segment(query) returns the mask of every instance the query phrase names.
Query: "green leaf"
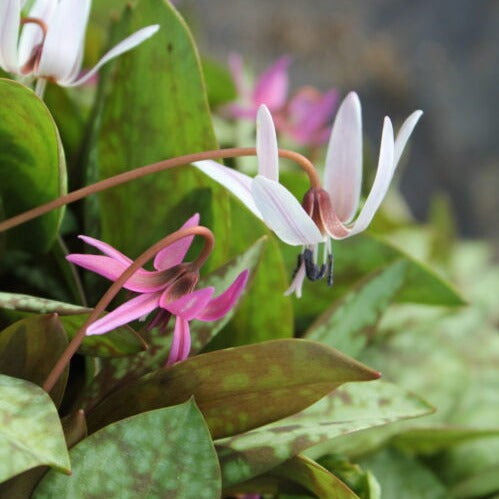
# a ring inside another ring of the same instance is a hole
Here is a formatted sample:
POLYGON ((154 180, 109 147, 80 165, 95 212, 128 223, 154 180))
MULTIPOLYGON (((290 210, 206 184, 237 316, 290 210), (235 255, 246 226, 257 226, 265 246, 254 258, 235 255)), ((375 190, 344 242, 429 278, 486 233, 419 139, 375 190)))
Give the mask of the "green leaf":
POLYGON ((90 309, 81 306, 35 296, 25 294, 0 292, 0 308, 5 309, 45 314, 50 313, 56 313, 61 315, 70 314, 75 314, 88 312, 90 309))
POLYGON ((64 472, 70 473, 70 464, 63 432, 56 409, 47 393, 37 386, 29 382, 0 374, 0 483, 22 472, 40 465, 48 465, 64 472))
POLYGON ((486 469, 460 482, 450 489, 446 497, 453 499, 464 499, 472 497, 490 497, 489 494, 497 493, 499 490, 499 467, 495 466, 494 468, 486 469))
POLYGON ((184 404, 140 414, 111 425, 92 435, 75 446, 70 452, 73 467, 71 476, 66 477, 50 471, 35 490, 34 498, 59 497, 89 498, 110 496, 118 493, 120 498, 155 497, 186 497, 211 499, 220 496, 221 491, 219 467, 208 430, 199 411, 191 400, 184 404))
POLYGON ((89 430, 93 431, 109 423, 146 410, 173 405, 184 401, 193 396, 206 419, 213 437, 217 438, 242 432, 290 415, 306 407, 347 381, 365 381, 377 378, 378 374, 352 359, 326 346, 305 340, 277 340, 259 344, 222 350, 199 355, 166 369, 160 369, 114 392, 100 404, 88 413, 89 430))
POLYGON ((415 459, 406 456, 399 452, 387 449, 380 452, 361 461, 362 467, 371 471, 379 482, 381 486, 382 496, 383 499, 442 499, 449 497, 444 486, 432 472, 415 459))
POLYGON ((234 485, 266 471, 308 449, 307 455, 314 458, 337 450, 337 440, 342 436, 369 428, 385 425, 404 419, 419 417, 431 412, 432 408, 419 398, 391 384, 379 381, 371 383, 349 384, 340 388, 302 412, 263 427, 239 435, 217 441, 217 449, 221 463, 224 487, 234 485))
POLYGON ((318 318, 308 330, 305 335, 307 338, 322 342, 340 350, 348 355, 357 356, 367 343, 381 315, 392 301, 404 282, 408 265, 407 261, 402 260, 394 263, 383 269, 374 272, 358 284, 318 318))
MULTIPOLYGON (((121 56, 107 78, 103 78, 103 88, 98 137, 94 145, 99 176, 105 178, 147 164, 184 154, 217 148, 198 55, 190 33, 184 21, 169 3, 163 0, 143 0, 133 7, 128 5, 121 20, 114 33, 116 39, 121 39, 133 32, 150 24, 160 24, 161 28, 154 36, 135 49, 121 56)), ((170 232, 177 230, 184 221, 196 212, 203 213, 202 223, 211 228, 217 237, 217 249, 210 261, 212 266, 224 262, 230 219, 227 193, 219 186, 210 188, 207 178, 193 168, 186 166, 142 178, 99 194, 100 208, 101 238, 131 257, 135 256, 170 232)))
MULTIPOLYGON (((16 322, 0 333, 0 372, 6 375, 27 380, 41 386, 68 344, 67 336, 55 313, 50 315, 39 315, 24 319, 16 322)), ((69 368, 66 368, 50 393, 56 405, 60 404, 63 396, 68 376, 69 368)))
MULTIPOLYGON (((44 103, 29 89, 20 83, 5 79, 0 79, 0 100, 3 104, 0 108, 0 197, 2 198, 5 217, 8 218, 56 198, 66 192, 66 169, 64 155, 58 132, 52 117, 44 103)), ((61 220, 62 212, 61 208, 9 231, 7 235, 7 247, 20 248, 34 252, 44 252, 48 250, 55 239, 61 220)))

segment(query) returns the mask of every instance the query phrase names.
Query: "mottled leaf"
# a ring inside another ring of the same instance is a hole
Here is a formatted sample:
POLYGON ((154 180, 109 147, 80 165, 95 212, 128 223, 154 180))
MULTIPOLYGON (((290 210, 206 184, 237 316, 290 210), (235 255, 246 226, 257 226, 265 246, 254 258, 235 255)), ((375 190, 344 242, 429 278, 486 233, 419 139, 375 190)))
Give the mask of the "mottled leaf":
POLYGON ((15 310, 44 314, 51 313, 57 313, 61 315, 69 314, 82 313, 89 311, 89 309, 81 306, 29 295, 25 294, 0 292, 0 308, 4 309, 15 310))
MULTIPOLYGON (((97 123, 99 127, 94 147, 99 178, 105 178, 147 164, 184 154, 217 148, 198 55, 193 40, 186 24, 170 3, 163 0, 143 0, 133 6, 127 5, 121 20, 114 31, 114 38, 118 40, 147 25, 158 24, 162 27, 155 35, 133 50, 121 56, 107 76, 102 78, 100 113, 97 123)), ((213 266, 222 263, 227 246, 230 217, 227 193, 219 186, 208 187, 208 179, 193 168, 186 166, 149 176, 99 194, 100 208, 101 238, 133 258, 170 232, 177 230, 182 223, 196 212, 202 213, 202 223, 211 228, 217 236, 217 248, 210 261, 213 266)))
MULTIPOLYGON (((66 171, 64 155, 58 132, 52 117, 44 103, 27 86, 12 80, 0 79, 0 121, 0 196, 3 202, 3 210, 6 218, 10 217, 56 198, 66 192, 66 171)), ((7 235, 7 246, 20 248, 33 252, 43 252, 49 249, 57 233, 60 224, 62 212, 61 208, 11 230, 7 235)))
POLYGON ((419 417, 428 413, 433 409, 417 397, 404 391, 389 383, 378 381, 373 383, 349 384, 340 388, 302 412, 257 429, 218 441, 217 449, 222 467, 222 473, 224 486, 231 486, 267 471, 308 449, 307 455, 315 457, 336 451, 335 442, 338 437, 362 430, 395 422, 403 419, 419 417))
POLYGON ((375 272, 359 283, 330 308, 323 313, 312 325, 305 334, 307 338, 322 342, 340 350, 348 355, 357 356, 367 343, 381 315, 396 296, 404 282, 408 265, 407 261, 402 260, 394 263, 381 270, 375 272))
POLYGON ((45 464, 65 472, 70 472, 70 464, 63 432, 56 409, 49 396, 39 387, 29 382, 0 374, 0 483, 26 470, 45 464))
POLYGON ((88 413, 89 430, 93 431, 109 423, 146 410, 177 404, 193 396, 206 419, 213 437, 217 438, 242 432, 290 415, 306 407, 347 381, 365 381, 377 378, 379 374, 327 346, 305 340, 278 340, 247 346, 216 351, 196 356, 167 369, 161 369, 127 385, 114 393, 88 413))
POLYGON ((35 491, 34 498, 58 497, 73 497, 84 498, 107 497, 118 494, 120 498, 155 497, 167 498, 186 497, 210 499, 221 496, 220 472, 210 435, 201 414, 193 402, 140 414, 108 426, 79 443, 69 452, 73 465, 71 477, 49 472, 35 491))
MULTIPOLYGON (((60 323, 56 314, 49 315, 39 315, 20 320, 11 325, 6 329, 0 332, 0 373, 10 376, 27 380, 41 386, 68 344, 68 340, 65 332, 60 323)), ((50 394, 56 405, 60 404, 66 385, 69 369, 66 367, 50 394)))

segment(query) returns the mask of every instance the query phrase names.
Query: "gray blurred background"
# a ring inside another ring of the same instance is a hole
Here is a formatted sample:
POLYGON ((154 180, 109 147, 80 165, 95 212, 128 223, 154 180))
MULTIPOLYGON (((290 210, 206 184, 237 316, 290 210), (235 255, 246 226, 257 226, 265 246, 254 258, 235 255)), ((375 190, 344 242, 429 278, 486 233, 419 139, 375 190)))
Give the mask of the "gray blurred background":
POLYGON ((201 50, 225 63, 231 51, 240 52, 258 73, 284 53, 291 55, 293 60, 290 72, 292 89, 309 83, 323 90, 336 86, 341 91, 356 90, 361 97, 365 132, 374 144, 378 144, 383 114, 388 114, 399 124, 413 109, 420 108, 426 112, 413 137, 410 157, 401 179, 402 190, 416 218, 425 221, 431 197, 436 191, 449 194, 462 236, 487 237, 499 247, 498 209, 499 165, 498 114, 497 106, 499 82, 499 1, 495 0, 368 0, 183 0, 179 6, 190 22, 201 50))

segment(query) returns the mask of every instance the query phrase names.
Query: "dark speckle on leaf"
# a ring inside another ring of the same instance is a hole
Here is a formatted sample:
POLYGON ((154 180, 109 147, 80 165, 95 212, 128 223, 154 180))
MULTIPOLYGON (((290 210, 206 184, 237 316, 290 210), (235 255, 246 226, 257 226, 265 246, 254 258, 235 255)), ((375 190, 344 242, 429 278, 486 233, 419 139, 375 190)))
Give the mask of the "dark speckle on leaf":
POLYGON ((169 54, 170 53, 173 51, 173 45, 170 41, 167 46, 167 50, 169 54))

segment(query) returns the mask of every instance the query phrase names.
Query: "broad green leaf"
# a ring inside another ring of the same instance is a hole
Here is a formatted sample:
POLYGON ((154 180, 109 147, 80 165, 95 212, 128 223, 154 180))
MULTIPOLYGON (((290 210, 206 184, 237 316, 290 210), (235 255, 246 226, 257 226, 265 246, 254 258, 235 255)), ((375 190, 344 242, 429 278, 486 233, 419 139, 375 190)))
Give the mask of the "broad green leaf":
MULTIPOLYGON (((118 40, 147 25, 160 24, 161 28, 155 35, 133 50, 121 56, 103 81, 98 134, 94 147, 99 177, 104 178, 144 165, 184 154, 217 148, 198 55, 187 25, 169 2, 162 0, 142 0, 134 6, 127 5, 122 18, 114 31, 114 38, 118 40)), ((230 215, 227 194, 221 187, 209 186, 207 178, 193 168, 185 166, 139 179, 127 184, 99 194, 100 210, 101 238, 131 257, 135 257, 170 232, 176 231, 184 221, 196 212, 202 213, 202 223, 211 228, 217 237, 217 249, 210 261, 212 265, 221 264, 226 250, 230 215)))
MULTIPOLYGON (((52 117, 46 106, 32 91, 22 84, 11 80, 0 79, 0 100, 3 104, 0 108, 0 194, 3 204, 4 216, 8 218, 56 198, 66 192, 66 169, 64 155, 58 132, 52 117)), ((53 242, 61 221, 62 209, 58 209, 28 223, 13 229, 7 233, 7 247, 20 248, 34 252, 46 252, 53 242)))
POLYGON ((35 491, 34 498, 58 497, 79 498, 110 497, 118 494, 120 498, 155 497, 171 498, 176 497, 213 499, 221 494, 220 472, 210 435, 201 414, 191 400, 184 404, 143 413, 108 426, 79 443, 69 452, 73 465, 71 477, 49 472, 35 491))
POLYGON ((365 381, 377 378, 379 374, 325 345, 305 340, 276 340, 253 345, 222 350, 199 355, 166 369, 161 369, 132 382, 113 393, 100 404, 88 413, 89 430, 93 431, 109 423, 137 413, 182 402, 193 396, 204 416, 214 438, 219 438, 248 430, 290 415, 305 408, 347 381, 365 381))
POLYGON ((0 483, 26 470, 42 465, 47 465, 64 472, 70 472, 70 464, 63 432, 56 409, 47 393, 37 386, 29 382, 0 374, 0 483))
MULTIPOLYGON (((0 332, 0 370, 2 374, 30 381, 41 386, 64 351, 68 343, 67 335, 61 325, 56 314, 49 315, 39 315, 17 321, 6 329, 0 332)), ((69 369, 67 367, 50 393, 56 405, 60 404, 66 385, 69 369)))
POLYGON ((302 412, 265 426, 217 442, 217 449, 222 467, 222 472, 224 487, 233 485, 265 472, 308 449, 307 455, 313 458, 336 451, 335 442, 339 437, 373 427, 385 425, 404 419, 419 417, 432 411, 429 405, 420 399, 389 383, 379 381, 371 383, 349 384, 340 388, 302 412))
POLYGON ((381 315, 396 296, 404 282, 408 265, 407 261, 401 260, 373 273, 353 288, 315 321, 305 334, 307 338, 325 343, 349 355, 356 356, 367 344, 381 315))
POLYGON ((367 458, 361 461, 362 467, 371 471, 379 482, 381 486, 382 499, 444 499, 449 497, 444 486, 430 469, 426 467, 413 458, 408 457, 401 453, 393 450, 386 449, 367 458))

